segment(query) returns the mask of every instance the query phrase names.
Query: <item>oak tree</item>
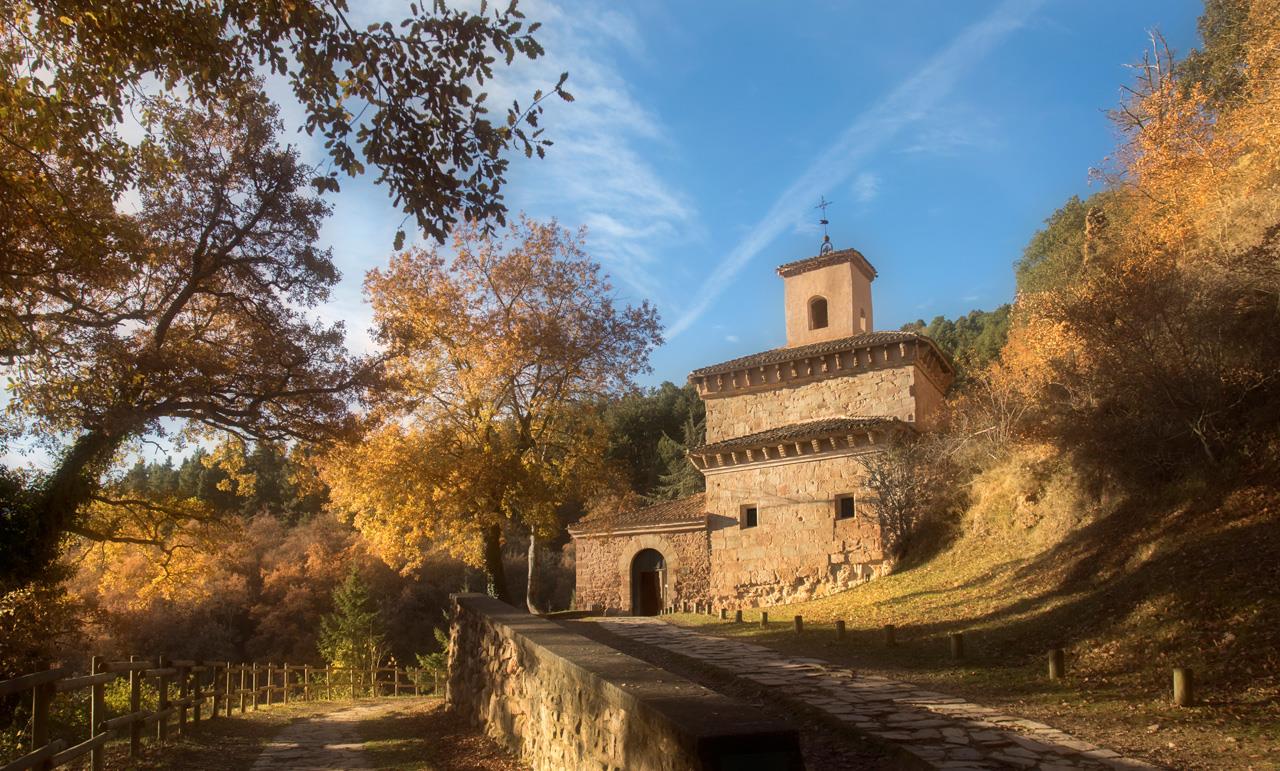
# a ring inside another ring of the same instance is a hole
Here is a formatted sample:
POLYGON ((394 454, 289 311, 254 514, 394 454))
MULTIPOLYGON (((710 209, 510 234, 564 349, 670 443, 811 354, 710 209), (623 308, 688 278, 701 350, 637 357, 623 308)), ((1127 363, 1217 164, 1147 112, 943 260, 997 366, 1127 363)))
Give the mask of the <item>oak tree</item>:
MULTIPOLYGON (((371 271, 365 285, 374 310, 378 340, 386 347, 388 393, 372 414, 369 434, 330 458, 326 474, 335 502, 353 513, 356 526, 394 561, 411 564, 422 557, 424 543, 441 546, 487 569, 497 596, 510 600, 501 558, 504 527, 519 526, 531 533, 530 557, 558 526, 556 507, 594 480, 607 440, 595 404, 630 388, 635 375, 648 369, 648 354, 660 340, 657 314, 648 302, 620 308, 602 271, 583 251, 583 234, 522 218, 502 236, 489 235, 474 223, 456 229, 450 256, 437 249, 414 249, 395 255, 386 269, 371 271)), ((531 596, 536 595, 537 559, 530 559, 531 596)))
POLYGON ((348 393, 372 373, 346 351, 342 326, 317 323, 308 312, 339 278, 328 252, 315 244, 327 207, 308 187, 309 171, 293 150, 279 145, 276 109, 251 87, 213 109, 190 108, 167 98, 147 101, 147 120, 156 130, 139 144, 135 213, 119 215, 131 237, 99 244, 96 269, 86 273, 53 242, 43 243, 51 258, 6 286, 5 348, 11 354, 10 399, 3 425, 8 437, 38 438, 56 458, 53 469, 27 495, 11 500, 1 522, 6 549, 0 577, 11 580, 50 563, 63 533, 110 539, 115 534, 94 529, 86 513, 90 503, 107 504, 101 482, 122 448, 140 436, 162 432, 176 419, 184 431, 214 433, 264 440, 321 439, 347 430, 348 393))

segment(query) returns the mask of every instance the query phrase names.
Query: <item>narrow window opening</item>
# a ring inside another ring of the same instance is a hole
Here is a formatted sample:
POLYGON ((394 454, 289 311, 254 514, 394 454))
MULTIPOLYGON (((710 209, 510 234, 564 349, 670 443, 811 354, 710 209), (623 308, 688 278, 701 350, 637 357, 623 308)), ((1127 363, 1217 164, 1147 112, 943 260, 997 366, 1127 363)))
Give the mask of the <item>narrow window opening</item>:
POLYGON ((855 516, 856 510, 855 496, 850 494, 836 496, 835 500, 836 504, 836 515, 837 519, 850 519, 855 516))
POLYGON ((742 529, 756 527, 758 523, 758 508, 754 505, 750 505, 741 507, 741 513, 740 520, 742 529))
POLYGON ((822 297, 816 297, 811 300, 809 304, 810 318, 810 329, 821 329, 828 327, 828 308, 826 299, 822 297))
POLYGON ((865 308, 860 309, 860 330, 864 332, 868 331, 867 321, 865 308))

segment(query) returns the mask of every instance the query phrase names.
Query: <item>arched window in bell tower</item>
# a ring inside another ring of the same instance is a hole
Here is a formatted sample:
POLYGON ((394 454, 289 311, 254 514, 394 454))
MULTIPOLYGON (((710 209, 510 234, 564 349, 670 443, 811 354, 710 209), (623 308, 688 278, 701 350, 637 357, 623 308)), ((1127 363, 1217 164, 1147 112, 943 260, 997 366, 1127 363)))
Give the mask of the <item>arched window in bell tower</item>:
POLYGON ((809 329, 814 330, 828 327, 828 309, 827 300, 822 296, 812 298, 809 302, 809 329))

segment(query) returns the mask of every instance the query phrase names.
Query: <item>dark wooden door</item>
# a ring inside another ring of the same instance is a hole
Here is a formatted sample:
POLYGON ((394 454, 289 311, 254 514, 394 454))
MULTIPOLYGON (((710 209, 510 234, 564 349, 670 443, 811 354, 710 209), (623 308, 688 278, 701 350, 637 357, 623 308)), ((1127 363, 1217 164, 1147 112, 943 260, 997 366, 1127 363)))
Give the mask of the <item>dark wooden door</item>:
POLYGON ((639 582, 639 606, 637 610, 639 615, 656 615, 661 611, 662 603, 662 592, 661 571, 640 571, 638 575, 639 582))

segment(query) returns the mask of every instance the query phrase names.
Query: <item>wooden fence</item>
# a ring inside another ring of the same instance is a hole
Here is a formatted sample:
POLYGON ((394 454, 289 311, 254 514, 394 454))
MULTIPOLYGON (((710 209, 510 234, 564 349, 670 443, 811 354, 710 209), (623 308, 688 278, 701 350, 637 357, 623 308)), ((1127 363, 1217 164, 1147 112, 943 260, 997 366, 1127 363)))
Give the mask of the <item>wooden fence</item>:
POLYGON ((93 771, 103 770, 107 743, 127 737, 130 757, 138 757, 145 730, 161 743, 169 737, 172 728, 179 736, 200 723, 203 707, 208 703, 210 718, 231 717, 237 708, 241 712, 292 702, 409 695, 438 692, 441 684, 438 672, 428 676, 423 670, 398 667, 378 667, 367 670, 303 665, 239 664, 131 657, 128 661, 111 661, 94 656, 89 674, 71 675, 65 668, 55 668, 0 682, 0 700, 30 692, 30 752, 0 767, 0 771, 55 768, 89 754, 93 771), (90 689, 88 738, 71 745, 66 738, 52 738, 52 707, 57 693, 90 689), (106 690, 109 683, 127 677, 129 689, 128 712, 112 717, 107 715, 106 690), (144 682, 155 683, 155 706, 143 704, 144 682))

